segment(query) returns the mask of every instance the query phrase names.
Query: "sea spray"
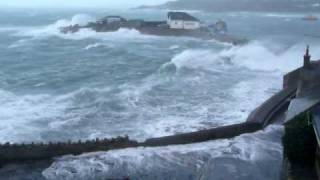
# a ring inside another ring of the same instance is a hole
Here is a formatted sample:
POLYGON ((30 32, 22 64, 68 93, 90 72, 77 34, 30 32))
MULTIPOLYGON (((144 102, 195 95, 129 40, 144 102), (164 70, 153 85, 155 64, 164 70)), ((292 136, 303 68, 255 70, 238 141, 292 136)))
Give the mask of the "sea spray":
POLYGON ((115 40, 138 39, 142 38, 146 40, 152 38, 156 38, 156 36, 147 35, 143 35, 136 30, 128 29, 120 29, 114 32, 96 32, 90 29, 83 29, 75 33, 69 34, 71 33, 65 34, 59 30, 63 27, 77 25, 77 24, 82 26, 92 22, 96 21, 96 19, 89 15, 79 14, 74 16, 70 19, 61 19, 52 24, 46 26, 42 26, 30 27, 27 29, 21 29, 13 35, 17 36, 28 37, 41 38, 58 37, 63 39, 74 40, 81 40, 90 38, 93 39, 115 40))
MULTIPOLYGON (((301 55, 305 48, 305 44, 296 44, 286 49, 281 49, 281 51, 272 49, 272 44, 265 45, 264 43, 258 41, 254 41, 244 46, 233 46, 229 48, 226 48, 220 51, 216 51, 201 49, 202 50, 194 49, 189 49, 182 52, 176 55, 171 61, 178 69, 184 67, 189 68, 193 68, 212 69, 216 69, 215 66, 222 67, 235 66, 244 67, 252 70, 263 71, 278 71, 282 73, 285 73, 297 68, 301 65, 301 55)), ((320 47, 316 45, 313 46, 314 56, 319 58, 320 54, 319 51, 320 47)))
POLYGON ((180 54, 176 55, 171 61, 177 68, 187 67, 188 68, 195 68, 204 67, 213 66, 214 60, 217 59, 217 58, 213 52, 209 50, 188 50, 184 51, 180 54))
POLYGON ((38 122, 39 123, 45 123, 49 120, 53 120, 60 116, 68 105, 68 102, 62 99, 57 99, 51 96, 46 94, 28 95, 24 95, 20 96, 4 90, 0 90, 1 97, 0 100, 1 105, 0 108, 0 119, 2 123, 0 127, 1 131, 0 132, 2 138, 0 140, 2 142, 21 142, 40 141, 44 141, 39 135, 40 132, 44 130, 40 127, 32 126, 30 124, 38 122))
POLYGON ((284 129, 280 126, 269 126, 266 130, 257 132, 253 134, 243 135, 230 140, 224 140, 186 145, 182 145, 152 148, 135 148, 90 154, 79 156, 69 156, 59 159, 42 173, 49 180, 63 177, 71 180, 76 179, 84 179, 88 180, 93 179, 97 180, 107 178, 116 178, 130 176, 130 178, 136 179, 162 179, 166 177, 187 178, 197 179, 201 177, 207 177, 206 179, 212 179, 208 177, 232 177, 235 179, 246 179, 252 176, 246 173, 249 169, 260 172, 264 171, 264 173, 259 173, 254 176, 258 179, 275 179, 280 176, 279 171, 276 170, 282 166, 278 158, 281 158, 282 149, 280 140, 284 129), (224 169, 225 174, 217 173, 220 169, 224 169), (228 163, 231 159, 235 159, 232 163, 228 163), (268 166, 270 162, 274 165, 272 167, 268 166), (259 162, 259 166, 255 165, 259 162))

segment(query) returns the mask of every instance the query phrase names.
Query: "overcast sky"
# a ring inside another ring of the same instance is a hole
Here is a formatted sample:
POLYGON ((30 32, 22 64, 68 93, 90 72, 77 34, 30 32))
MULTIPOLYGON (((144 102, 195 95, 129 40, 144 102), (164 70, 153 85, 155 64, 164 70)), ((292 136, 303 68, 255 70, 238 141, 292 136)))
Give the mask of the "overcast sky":
POLYGON ((123 8, 133 7, 141 5, 151 5, 160 4, 169 0, 0 0, 0 7, 89 7, 110 8, 118 8, 125 7, 123 8))

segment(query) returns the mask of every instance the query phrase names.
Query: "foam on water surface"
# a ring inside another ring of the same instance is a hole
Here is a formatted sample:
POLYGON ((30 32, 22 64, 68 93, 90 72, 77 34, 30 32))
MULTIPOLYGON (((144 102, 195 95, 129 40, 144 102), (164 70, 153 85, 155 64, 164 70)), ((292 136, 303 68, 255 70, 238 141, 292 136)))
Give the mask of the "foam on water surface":
MULTIPOLYGON (((170 48, 164 50, 173 53, 168 61, 160 63, 152 72, 141 79, 114 86, 110 84, 103 87, 81 87, 65 94, 51 95, 40 95, 41 101, 37 95, 18 95, 9 101, 13 102, 7 106, 20 114, 7 112, 11 116, 5 114, 1 117, 10 123, 3 124, 2 132, 7 133, 17 121, 26 124, 29 128, 22 128, 17 134, 2 140, 6 141, 19 142, 33 140, 59 140, 62 136, 57 136, 59 131, 63 130, 63 141, 70 139, 88 139, 117 136, 127 134, 134 139, 143 140, 150 137, 156 137, 194 131, 223 125, 244 122, 249 113, 269 97, 281 89, 281 75, 299 65, 299 59, 295 62, 290 60, 296 55, 298 50, 303 49, 303 45, 297 45, 283 51, 274 50, 259 42, 253 42, 247 45, 238 47, 223 47, 219 49, 184 49, 180 53, 172 52, 170 48), (35 110, 27 109, 31 104, 35 110), (41 109, 51 109, 46 111, 41 109)), ((86 49, 93 50, 99 47, 103 50, 107 49, 115 50, 113 43, 98 42, 87 45, 86 49)), ((34 84, 33 87, 47 87, 48 83, 39 82, 34 84)), ((72 68, 72 70, 76 73, 76 69, 72 68)), ((3 99, 5 103, 9 99, 3 99)), ((2 108, 3 112, 8 111, 2 108)))
MULTIPOLYGON (((68 19, 59 14, 33 24, 23 23, 21 19, 19 24, 13 25, 7 24, 0 27, 0 86, 0 117, 1 123, 0 128, 1 142, 60 141, 101 138, 105 138, 128 134, 131 138, 137 140, 205 129, 233 123, 244 122, 250 112, 282 87, 282 76, 302 64, 302 58, 306 44, 310 44, 313 57, 320 57, 319 41, 306 38, 301 32, 316 35, 319 29, 317 24, 307 23, 293 16, 277 17, 268 14, 260 15, 249 13, 196 13, 207 20, 226 19, 232 33, 252 38, 248 45, 236 46, 209 41, 198 40, 190 38, 158 37, 143 35, 133 30, 121 29, 116 32, 98 33, 85 29, 74 34, 63 34, 59 32, 59 27, 81 23, 86 23, 95 19, 88 15, 77 15, 68 19), (291 18, 285 23, 283 18, 291 18)), ((176 177, 180 179, 267 179, 277 179, 281 160, 281 143, 282 127, 272 126, 266 130, 232 139, 178 146, 130 149, 59 158, 42 174, 48 179, 89 179, 118 178, 129 176, 135 179, 160 179, 176 177)), ((141 14, 132 15, 130 10, 128 17, 141 17, 141 14)))
POLYGON ((79 14, 74 16, 70 19, 61 19, 57 21, 53 24, 45 26, 30 27, 27 29, 21 29, 17 27, 15 28, 11 28, 3 29, 8 31, 13 30, 17 33, 13 34, 16 36, 29 37, 40 38, 57 37, 70 40, 81 40, 90 38, 93 39, 117 40, 138 39, 142 38, 146 40, 150 38, 156 38, 155 36, 147 35, 143 35, 136 30, 124 29, 120 29, 115 32, 96 32, 90 29, 82 29, 75 33, 69 33, 67 34, 61 33, 60 29, 64 27, 75 25, 79 25, 81 26, 86 25, 90 22, 95 22, 96 20, 95 18, 89 15, 83 14, 79 14))
POLYGON ((203 143, 153 148, 141 148, 118 150, 114 151, 88 154, 80 156, 67 156, 59 159, 42 173, 48 179, 55 179, 59 178, 72 179, 90 179, 119 178, 128 177, 131 179, 158 179, 169 178, 182 179, 187 178, 196 179, 201 177, 205 179, 218 179, 221 177, 231 177, 234 179, 245 179, 253 176, 246 173, 249 168, 254 168, 258 173, 253 178, 264 179, 273 179, 279 177, 279 173, 269 173, 282 166, 278 161, 281 156, 282 148, 278 139, 282 134, 282 127, 276 126, 272 126, 267 129, 253 134, 243 135, 230 140, 224 140, 207 142, 203 143), (266 161, 274 163, 272 168, 267 165, 266 161), (218 173, 220 169, 224 169, 223 175, 218 173), (260 167, 255 165, 260 163, 260 167), (232 163, 228 160, 233 159, 232 163))

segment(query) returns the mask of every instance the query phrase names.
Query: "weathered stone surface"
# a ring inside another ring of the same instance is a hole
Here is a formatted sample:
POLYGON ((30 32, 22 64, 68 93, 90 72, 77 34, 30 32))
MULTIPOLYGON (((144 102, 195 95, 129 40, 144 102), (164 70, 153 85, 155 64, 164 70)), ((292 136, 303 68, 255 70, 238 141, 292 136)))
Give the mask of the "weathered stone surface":
POLYGON ((280 113, 284 113, 289 105, 291 99, 295 96, 297 87, 293 86, 292 87, 284 89, 273 96, 266 101, 260 106, 252 112, 249 116, 247 120, 247 122, 254 122, 262 124, 264 126, 266 126, 270 124, 276 115, 280 113))
POLYGON ((292 100, 289 106, 288 112, 286 117, 285 122, 286 123, 292 120, 296 117, 305 112, 310 110, 315 106, 320 103, 320 87, 318 88, 312 89, 309 93, 301 97, 296 98, 292 100))
POLYGON ((164 146, 176 144, 186 144, 206 141, 211 140, 221 139, 232 138, 241 135, 241 134, 254 132, 262 129, 262 128, 261 124, 248 122, 249 123, 244 123, 220 127, 208 130, 204 130, 196 132, 182 134, 164 137, 156 138, 149 139, 142 143, 143 146, 164 146))
POLYGON ((19 162, 31 160, 41 160, 50 159, 57 156, 68 155, 66 154, 78 155, 83 153, 99 151, 107 151, 113 149, 118 149, 130 147, 136 147, 138 144, 138 142, 130 140, 126 137, 117 137, 119 138, 97 140, 84 142, 80 141, 76 143, 63 143, 59 142, 57 143, 53 143, 49 142, 48 144, 11 144, 7 143, 0 146, 0 164, 11 162, 19 162))

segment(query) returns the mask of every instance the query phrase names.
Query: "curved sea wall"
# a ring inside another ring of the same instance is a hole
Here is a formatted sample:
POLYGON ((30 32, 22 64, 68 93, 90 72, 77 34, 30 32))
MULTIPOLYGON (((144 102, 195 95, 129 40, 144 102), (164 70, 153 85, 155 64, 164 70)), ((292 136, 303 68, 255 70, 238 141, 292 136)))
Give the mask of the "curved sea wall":
POLYGON ((297 89, 297 85, 294 85, 289 88, 284 89, 277 93, 267 100, 250 114, 247 119, 247 122, 251 122, 258 123, 265 127, 277 120, 277 117, 282 114, 287 110, 290 103, 290 100, 295 97, 297 89))
POLYGON ((61 143, 62 142, 43 144, 44 143, 37 144, 31 143, 33 144, 11 144, 7 143, 0 146, 0 165, 13 162, 17 162, 30 161, 51 159, 51 158, 55 157, 69 154, 76 155, 89 152, 106 151, 116 149, 121 149, 131 147, 137 147, 139 142, 130 140, 128 137, 117 137, 119 138, 105 139, 101 139, 103 140, 98 139, 90 141, 82 142, 81 141, 77 142, 73 142, 61 143))
POLYGON ((205 130, 189 133, 175 135, 171 136, 156 138, 148 139, 143 143, 141 143, 141 145, 149 147, 156 146, 163 146, 181 144, 187 144, 207 141, 210 140, 223 139, 232 138, 240 135, 246 133, 250 133, 255 132, 262 129, 262 125, 259 123, 246 122, 244 123, 238 124, 220 127, 215 128, 207 130, 205 130))
POLYGON ((238 124, 214 128, 213 129, 205 130, 189 133, 175 135, 171 136, 148 139, 144 142, 139 143, 138 141, 131 140, 127 137, 121 137, 110 139, 98 139, 90 141, 82 142, 54 143, 44 144, 8 144, 0 145, 0 166, 9 163, 16 163, 28 161, 45 160, 64 155, 79 155, 84 153, 104 151, 134 147, 151 147, 172 145, 196 143, 211 140, 231 138, 238 136, 245 133, 251 133, 262 129, 262 125, 258 123, 246 122, 244 123, 238 124))

